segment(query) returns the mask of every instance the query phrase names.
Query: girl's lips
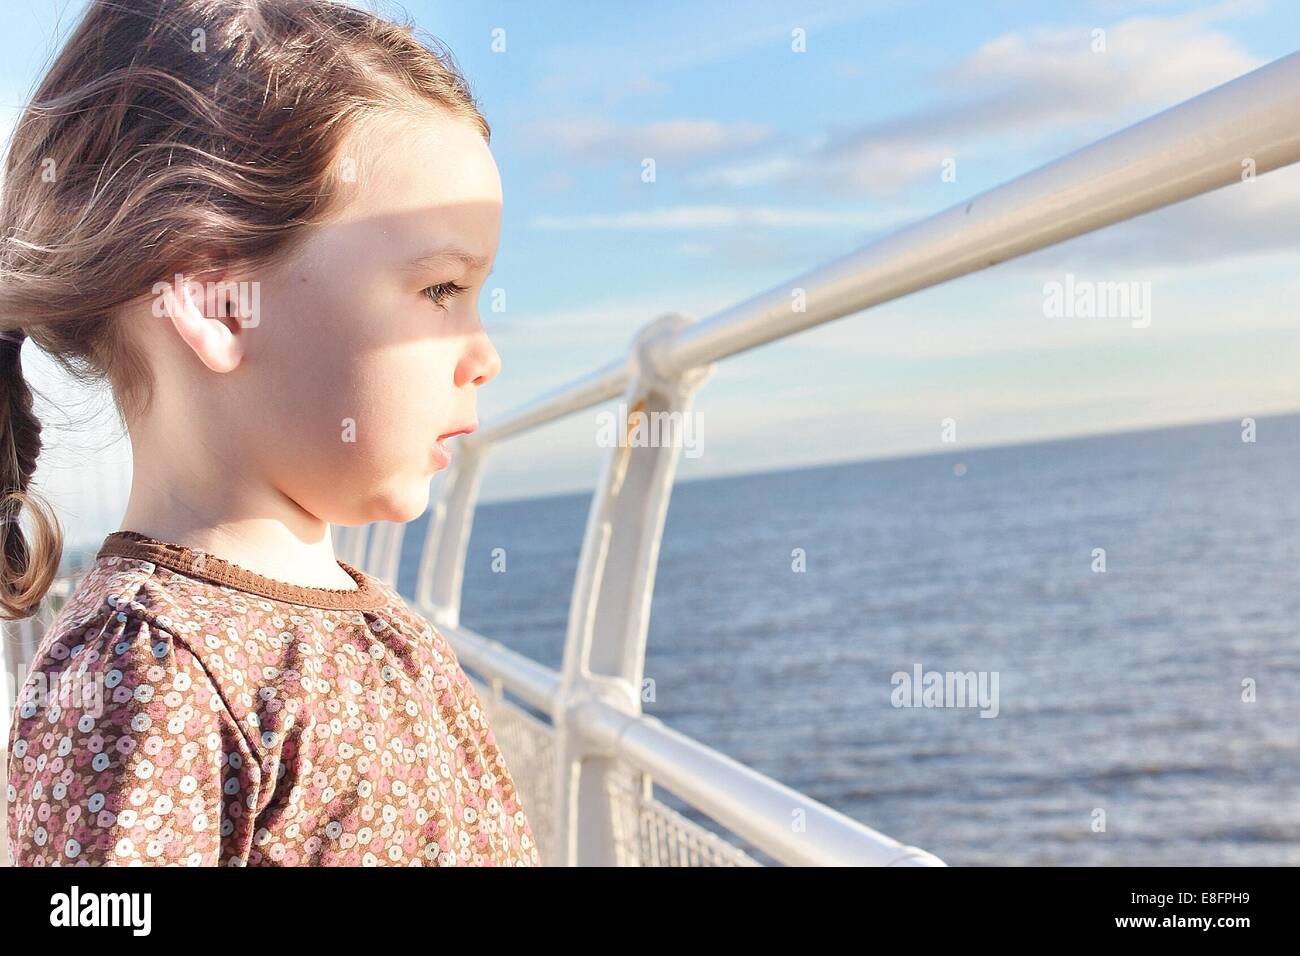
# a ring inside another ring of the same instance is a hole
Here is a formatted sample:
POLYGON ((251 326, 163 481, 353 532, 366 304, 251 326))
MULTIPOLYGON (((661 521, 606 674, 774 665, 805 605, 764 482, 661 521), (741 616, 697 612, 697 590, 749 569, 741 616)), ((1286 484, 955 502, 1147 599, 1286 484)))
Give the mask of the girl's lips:
POLYGON ((467 434, 473 432, 478 426, 476 422, 466 427, 445 434, 439 437, 434 446, 433 456, 438 462, 437 468, 445 468, 451 463, 451 450, 444 444, 445 440, 460 434, 467 434))
POLYGON ((458 435, 471 433, 477 429, 479 423, 475 422, 466 427, 440 435, 437 440, 440 443, 449 438, 458 435))

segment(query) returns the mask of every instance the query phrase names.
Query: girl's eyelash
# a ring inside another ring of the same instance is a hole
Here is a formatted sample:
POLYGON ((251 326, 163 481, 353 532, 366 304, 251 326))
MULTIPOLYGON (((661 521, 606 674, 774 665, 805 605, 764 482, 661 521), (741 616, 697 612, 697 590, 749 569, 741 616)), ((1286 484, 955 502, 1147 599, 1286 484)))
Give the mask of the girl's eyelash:
POLYGON ((445 282, 425 288, 422 292, 427 297, 436 305, 440 305, 445 301, 467 291, 468 287, 462 286, 454 282, 445 282))

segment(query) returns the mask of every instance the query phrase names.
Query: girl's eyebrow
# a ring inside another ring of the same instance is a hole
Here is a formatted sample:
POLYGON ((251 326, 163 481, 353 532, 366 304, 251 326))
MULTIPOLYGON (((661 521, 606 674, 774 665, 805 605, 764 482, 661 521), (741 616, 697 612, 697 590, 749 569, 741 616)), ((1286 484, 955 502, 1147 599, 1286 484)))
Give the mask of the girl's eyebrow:
POLYGON ((442 262, 451 261, 460 263, 471 271, 486 269, 492 260, 487 256, 477 255, 456 247, 447 247, 419 256, 412 260, 410 264, 417 267, 427 267, 442 262))

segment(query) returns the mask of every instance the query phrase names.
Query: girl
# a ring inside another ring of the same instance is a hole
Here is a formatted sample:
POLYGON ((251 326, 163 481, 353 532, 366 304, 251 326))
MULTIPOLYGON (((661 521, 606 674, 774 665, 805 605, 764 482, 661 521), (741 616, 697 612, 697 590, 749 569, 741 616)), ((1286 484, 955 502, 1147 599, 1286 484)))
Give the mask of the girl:
POLYGON ((500 360, 479 322, 475 301, 496 254, 502 198, 487 125, 448 52, 416 41, 409 29, 328 0, 108 0, 92 3, 20 119, 5 166, 0 255, 0 508, 0 609, 10 618, 34 612, 58 567, 62 536, 52 512, 27 489, 41 443, 18 356, 25 335, 75 374, 106 378, 130 436, 135 472, 125 517, 45 636, 14 716, 8 759, 9 838, 18 865, 538 865, 532 830, 479 701, 448 642, 386 583, 334 558, 328 525, 411 520, 426 510, 431 474, 448 464, 447 437, 475 429, 477 389, 497 375, 500 360))

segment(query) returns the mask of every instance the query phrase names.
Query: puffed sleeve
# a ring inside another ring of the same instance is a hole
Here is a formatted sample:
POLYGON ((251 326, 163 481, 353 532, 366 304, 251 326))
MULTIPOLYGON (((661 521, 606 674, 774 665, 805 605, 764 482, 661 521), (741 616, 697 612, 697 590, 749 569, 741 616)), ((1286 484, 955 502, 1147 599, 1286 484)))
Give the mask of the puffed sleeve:
POLYGON ((238 865, 247 858, 261 772, 248 743, 206 670, 186 645, 163 628, 138 617, 109 609, 102 621, 92 622, 84 632, 55 641, 34 667, 20 693, 11 731, 8 763, 9 837, 13 865, 238 865))

